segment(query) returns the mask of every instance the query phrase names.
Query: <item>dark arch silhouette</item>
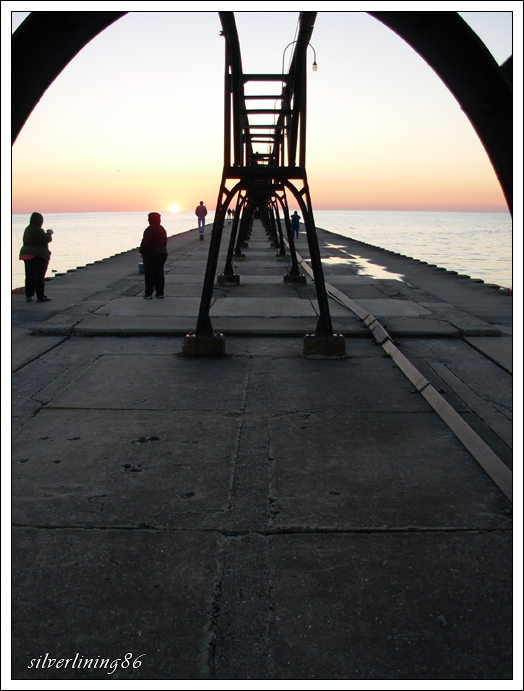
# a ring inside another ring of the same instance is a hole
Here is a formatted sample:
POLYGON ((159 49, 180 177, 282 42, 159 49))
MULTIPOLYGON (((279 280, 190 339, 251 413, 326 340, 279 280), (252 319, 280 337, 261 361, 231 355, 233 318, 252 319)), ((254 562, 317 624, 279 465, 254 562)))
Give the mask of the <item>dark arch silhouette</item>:
POLYGON ((75 56, 95 37, 128 12, 72 12, 32 12, 17 29, 12 36, 12 68, 11 72, 12 94, 12 143, 14 143, 25 123, 47 89, 75 56))
MULTIPOLYGON (((511 214, 512 210, 513 164, 511 59, 500 68, 483 43, 456 12, 372 12, 368 13, 403 38, 433 69, 450 90, 466 114, 480 139, 494 168, 511 214)), ((46 90, 67 65, 88 42, 128 12, 32 12, 14 33, 12 39, 12 143, 14 143, 29 116, 46 90), (41 42, 45 36, 45 50, 38 53, 28 50, 28 46, 38 46, 41 42)))

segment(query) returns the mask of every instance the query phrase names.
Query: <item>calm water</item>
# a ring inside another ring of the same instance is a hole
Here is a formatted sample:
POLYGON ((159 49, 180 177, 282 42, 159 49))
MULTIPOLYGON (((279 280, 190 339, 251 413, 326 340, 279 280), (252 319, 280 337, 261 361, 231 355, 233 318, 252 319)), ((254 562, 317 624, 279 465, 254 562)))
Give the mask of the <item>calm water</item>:
MULTIPOLYGON (((315 211, 315 222, 318 227, 397 252, 506 287, 512 286, 512 232, 511 217, 504 213, 486 213, 358 211, 315 211)), ((53 228, 52 256, 47 275, 52 276, 54 272, 63 272, 132 248, 138 247, 147 224, 147 212, 101 212, 97 213, 45 214, 44 229, 53 228)), ((24 286, 24 265, 18 258, 24 229, 29 221, 29 215, 12 215, 12 287, 24 286)), ((171 236, 197 227, 193 210, 176 214, 164 213, 161 222, 171 236)), ((214 218, 212 211, 207 218, 210 224, 214 218)))
POLYGON ((314 213, 316 225, 332 232, 359 240, 449 269, 505 287, 512 287, 512 217, 507 213, 431 212, 377 211, 319 211, 314 213))

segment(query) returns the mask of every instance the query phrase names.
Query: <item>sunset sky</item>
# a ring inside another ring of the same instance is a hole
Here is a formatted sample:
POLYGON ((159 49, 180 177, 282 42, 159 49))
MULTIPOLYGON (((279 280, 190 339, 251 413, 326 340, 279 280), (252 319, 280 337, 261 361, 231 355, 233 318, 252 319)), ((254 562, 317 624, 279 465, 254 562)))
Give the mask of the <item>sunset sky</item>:
MULTIPOLYGON (((181 12, 132 12, 109 27, 84 48, 49 88, 27 122, 12 150, 12 213, 28 213, 37 208, 40 212, 166 210, 176 203, 182 210, 193 209, 201 198, 214 210, 223 166, 223 99, 224 41, 217 11, 181 12)), ((364 12, 320 11, 311 40, 319 71, 308 70, 307 170, 314 209, 370 209, 507 211, 505 201, 491 164, 473 128, 450 92, 426 63, 402 39, 364 12)), ((281 72, 284 48, 295 38, 299 11, 235 12, 245 72, 281 72)), ((486 44, 499 65, 512 54, 512 14, 508 11, 460 13, 486 44)), ((152 3, 129 3, 126 7, 224 9, 218 3, 152 3)), ((264 3, 266 8, 295 8, 295 3, 264 3)), ((74 9, 96 9, 103 4, 77 2, 74 9)), ((15 11, 13 29, 28 14, 15 11)), ((512 9, 516 3, 497 2, 497 9, 512 9)), ((56 4, 41 2, 39 9, 57 9, 56 4)), ((342 7, 344 3, 322 3, 321 8, 342 7)), ((439 2, 438 9, 456 9, 447 2, 439 2)), ((378 3, 372 9, 388 9, 392 3, 378 3)), ((347 2, 352 9, 368 5, 347 2)), ((286 51, 286 67, 293 47, 286 51)), ((313 63, 313 50, 309 50, 309 62, 313 63)), ((295 9, 308 9, 306 2, 295 9)), ((466 2, 461 7, 480 5, 466 2)), ((1 3, 16 8, 18 3, 1 3)), ((121 9, 118 2, 109 9, 121 9)))

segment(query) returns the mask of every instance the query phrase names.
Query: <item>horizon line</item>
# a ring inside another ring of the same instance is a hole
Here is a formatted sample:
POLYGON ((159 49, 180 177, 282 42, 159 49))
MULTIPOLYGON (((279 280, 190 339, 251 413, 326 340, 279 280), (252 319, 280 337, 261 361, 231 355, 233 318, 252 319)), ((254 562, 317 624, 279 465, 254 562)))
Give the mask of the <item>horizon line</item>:
MULTIPOLYGON (((444 213, 504 213, 511 214, 507 208, 480 209, 432 208, 397 208, 393 209, 389 208, 317 208, 313 210, 313 214, 317 211, 376 212, 386 212, 393 213, 397 212, 444 213)), ((81 214, 96 213, 142 213, 147 214, 153 212, 150 210, 132 210, 128 209, 108 210, 91 210, 47 211, 39 211, 43 214, 73 214, 77 213, 81 214)), ((194 209, 181 209, 177 212, 172 212, 168 209, 154 211, 163 215, 177 216, 178 214, 190 211, 194 213, 194 209)), ((32 211, 11 211, 11 215, 29 215, 35 212, 34 208, 32 211)), ((208 208, 208 212, 214 213, 217 210, 208 208)))

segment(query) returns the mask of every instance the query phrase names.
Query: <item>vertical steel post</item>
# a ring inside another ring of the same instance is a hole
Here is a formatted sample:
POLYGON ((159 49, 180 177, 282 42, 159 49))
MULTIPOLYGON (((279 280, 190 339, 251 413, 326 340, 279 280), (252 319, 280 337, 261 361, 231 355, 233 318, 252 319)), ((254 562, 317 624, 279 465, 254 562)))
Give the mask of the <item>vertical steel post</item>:
POLYGON ((286 256, 286 251, 280 219, 278 207, 276 200, 271 201, 271 205, 276 221, 280 247, 278 255, 281 256, 286 256))
POLYGON ((289 274, 291 276, 299 276, 300 274, 293 235, 291 228, 291 224, 289 215, 289 211, 286 198, 285 193, 279 198, 284 214, 284 220, 290 251, 292 265, 289 274))
MULTIPOLYGON (((235 212, 232 226, 230 240, 227 253, 224 271, 224 276, 233 276, 234 272, 232 264, 232 260, 236 243, 237 233, 239 222, 239 216, 237 212, 235 212)), ((236 210, 238 211, 240 200, 240 194, 237 203, 236 210)))

